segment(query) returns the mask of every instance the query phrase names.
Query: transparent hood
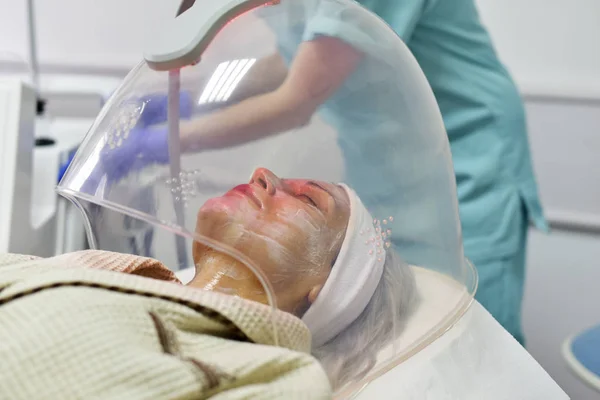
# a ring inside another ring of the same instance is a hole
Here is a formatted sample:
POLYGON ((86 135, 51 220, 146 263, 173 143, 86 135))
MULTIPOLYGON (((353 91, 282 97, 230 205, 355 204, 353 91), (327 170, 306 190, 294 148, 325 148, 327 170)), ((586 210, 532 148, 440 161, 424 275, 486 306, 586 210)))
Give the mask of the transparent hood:
POLYGON ((144 60, 130 73, 97 118, 59 187, 59 192, 77 204, 87 218, 90 244, 100 249, 125 252, 157 258, 174 270, 196 267, 195 286, 269 304, 302 319, 313 333, 313 354, 322 361, 339 396, 348 397, 364 385, 425 347, 452 325, 468 308, 476 287, 477 275, 463 253, 454 174, 447 136, 433 93, 412 54, 387 25, 354 2, 338 0, 283 0, 277 4, 253 6, 231 15, 219 29, 212 29, 198 61, 179 69, 157 72, 144 60))

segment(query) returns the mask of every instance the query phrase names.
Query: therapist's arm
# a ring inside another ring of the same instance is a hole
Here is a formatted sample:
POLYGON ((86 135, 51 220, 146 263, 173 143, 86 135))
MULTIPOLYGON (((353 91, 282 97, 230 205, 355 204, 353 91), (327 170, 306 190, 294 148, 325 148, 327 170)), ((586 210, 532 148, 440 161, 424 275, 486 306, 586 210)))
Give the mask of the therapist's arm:
POLYGON ((237 86, 227 101, 228 104, 234 104, 251 97, 274 91, 281 86, 287 77, 288 69, 282 56, 278 52, 257 60, 237 86))
POLYGON ((301 44, 294 60, 282 84, 276 89, 270 92, 246 99, 236 104, 208 115, 189 121, 182 122, 180 127, 182 148, 187 152, 238 145, 306 125, 318 107, 332 95, 352 73, 362 58, 361 54, 351 46, 338 39, 323 36, 301 44))

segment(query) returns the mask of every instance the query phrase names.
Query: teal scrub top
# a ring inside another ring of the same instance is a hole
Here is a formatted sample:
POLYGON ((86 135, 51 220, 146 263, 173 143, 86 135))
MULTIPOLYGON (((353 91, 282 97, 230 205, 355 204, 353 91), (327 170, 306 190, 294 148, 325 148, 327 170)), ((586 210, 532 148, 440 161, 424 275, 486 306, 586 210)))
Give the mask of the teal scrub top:
POLYGON ((383 18, 407 44, 422 68, 436 96, 450 141, 456 178, 465 249, 468 256, 479 260, 515 254, 524 244, 518 242, 521 211, 524 205, 528 217, 539 229, 548 230, 542 210, 531 160, 523 102, 511 77, 498 58, 489 34, 482 24, 473 0, 360 0, 361 4, 383 18))
MULTIPOLYGON (((524 247, 520 237, 524 209, 528 218, 540 229, 547 229, 539 199, 530 156, 523 103, 509 74, 496 55, 489 35, 481 23, 473 0, 359 0, 360 4, 377 14, 402 38, 414 55, 428 79, 440 108, 450 143, 456 179, 464 246, 467 256, 480 262, 514 254, 524 247)), ((374 59, 385 50, 386 43, 373 43, 344 3, 329 1, 325 3, 314 2, 316 7, 295 7, 291 1, 286 18, 271 19, 270 25, 274 25, 281 54, 291 62, 299 44, 319 36, 337 37, 351 44, 366 54, 365 60, 343 86, 323 107, 323 117, 341 132, 338 139, 344 155, 349 183, 358 192, 380 193, 394 199, 407 193, 387 193, 394 178, 393 161, 388 160, 392 168, 381 183, 356 160, 364 153, 356 145, 356 137, 365 137, 364 146, 374 146, 370 140, 380 135, 396 135, 402 128, 402 109, 383 95, 393 78, 394 68, 374 59), (369 108, 378 110, 377 115, 364 115, 364 101, 378 101, 376 108, 371 103, 369 108), (344 135, 353 135, 352 148, 345 145, 344 135), (376 96, 367 96, 366 90, 378 91, 376 96), (368 82, 368 87, 361 87, 361 82, 368 82), (340 121, 341 109, 346 117, 340 121)), ((415 227, 423 215, 413 219, 415 227)))

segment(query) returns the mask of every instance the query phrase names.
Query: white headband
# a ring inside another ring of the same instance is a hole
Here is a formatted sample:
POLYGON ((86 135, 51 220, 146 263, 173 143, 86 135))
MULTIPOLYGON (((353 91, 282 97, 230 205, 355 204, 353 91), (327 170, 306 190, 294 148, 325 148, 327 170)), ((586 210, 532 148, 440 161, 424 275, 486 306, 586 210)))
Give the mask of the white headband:
POLYGON ((350 200, 350 215, 345 237, 336 261, 328 278, 317 298, 305 314, 302 319, 312 333, 312 342, 313 348, 321 346, 346 329, 363 311, 371 299, 380 281, 383 271, 386 253, 385 248, 390 244, 385 242, 386 233, 382 232, 378 221, 373 219, 355 192, 346 185, 342 184, 350 200))

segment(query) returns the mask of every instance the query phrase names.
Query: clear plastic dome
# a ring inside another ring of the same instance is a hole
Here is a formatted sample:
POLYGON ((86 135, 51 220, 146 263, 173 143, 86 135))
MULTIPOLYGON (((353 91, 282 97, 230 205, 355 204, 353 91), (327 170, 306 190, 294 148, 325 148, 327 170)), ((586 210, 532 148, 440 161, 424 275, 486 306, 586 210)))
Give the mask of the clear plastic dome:
MULTIPOLYGON (((410 51, 386 24, 356 3, 344 0, 291 0, 259 5, 239 0, 225 12, 219 10, 204 32, 192 65, 163 72, 157 63, 142 61, 127 77, 100 113, 59 186, 59 192, 74 202, 86 216, 89 240, 93 247, 154 257, 175 271, 195 266, 201 288, 239 295, 302 317, 313 334, 313 354, 322 361, 339 396, 346 397, 431 343, 461 317, 471 303, 477 284, 476 272, 463 253, 454 174, 447 136, 432 90, 410 51)), ((186 22, 188 11, 173 21, 186 22)))

